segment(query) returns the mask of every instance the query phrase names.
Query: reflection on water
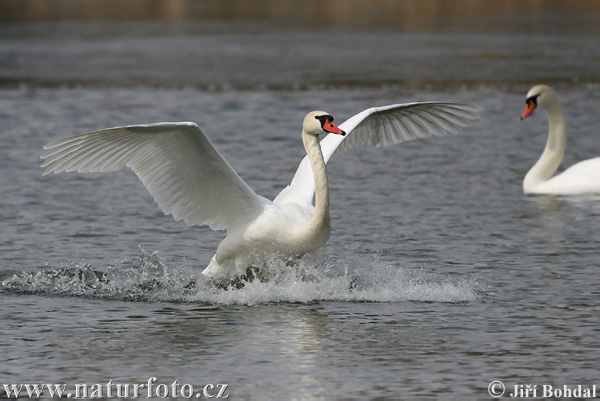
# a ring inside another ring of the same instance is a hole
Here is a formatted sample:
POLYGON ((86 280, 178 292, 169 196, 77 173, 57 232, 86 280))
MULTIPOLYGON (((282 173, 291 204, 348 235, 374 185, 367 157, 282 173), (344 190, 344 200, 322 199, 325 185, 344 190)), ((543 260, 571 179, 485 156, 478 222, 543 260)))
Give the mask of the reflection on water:
MULTIPOLYGON (((586 195, 564 196, 543 195, 533 196, 526 196, 525 200, 533 204, 537 205, 538 209, 534 213, 540 224, 547 226, 549 233, 555 233, 573 224, 569 220, 577 221, 588 218, 589 214, 593 214, 600 215, 600 196, 593 194, 586 195), (550 226, 554 224, 556 228, 550 226)), ((589 236, 594 237, 593 232, 589 236)))

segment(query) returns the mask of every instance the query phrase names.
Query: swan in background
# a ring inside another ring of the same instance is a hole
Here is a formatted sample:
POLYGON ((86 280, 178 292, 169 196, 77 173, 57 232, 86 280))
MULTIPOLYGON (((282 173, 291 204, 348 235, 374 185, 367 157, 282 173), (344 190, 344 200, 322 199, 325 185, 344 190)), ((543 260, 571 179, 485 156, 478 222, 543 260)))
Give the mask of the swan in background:
POLYGON ((594 158, 579 162, 563 172, 553 177, 563 158, 565 149, 567 133, 563 111, 555 92, 547 85, 536 85, 527 94, 526 107, 521 117, 521 121, 531 115, 538 105, 543 107, 546 112, 549 125, 548 139, 544 150, 538 161, 527 173, 523 182, 523 189, 525 194, 551 194, 560 195, 594 193, 600 193, 600 157, 594 158))
POLYGON ((287 261, 323 246, 330 236, 329 193, 326 169, 326 164, 332 155, 362 144, 384 146, 414 139, 462 132, 461 127, 469 126, 469 120, 478 118, 479 106, 452 103, 421 102, 370 108, 350 118, 338 127, 333 123, 334 117, 323 111, 312 111, 303 119, 302 138, 307 155, 300 164, 291 183, 272 201, 256 194, 240 177, 214 147, 198 125, 188 122, 136 125, 112 128, 69 137, 46 145, 41 167, 47 167, 43 174, 75 171, 80 172, 105 172, 130 167, 141 180, 164 213, 184 222, 188 225, 208 225, 214 230, 227 230, 227 234, 203 273, 213 278, 232 279, 243 278, 248 269, 263 266, 273 256, 287 261), (319 136, 323 134, 328 134, 320 143, 319 136))

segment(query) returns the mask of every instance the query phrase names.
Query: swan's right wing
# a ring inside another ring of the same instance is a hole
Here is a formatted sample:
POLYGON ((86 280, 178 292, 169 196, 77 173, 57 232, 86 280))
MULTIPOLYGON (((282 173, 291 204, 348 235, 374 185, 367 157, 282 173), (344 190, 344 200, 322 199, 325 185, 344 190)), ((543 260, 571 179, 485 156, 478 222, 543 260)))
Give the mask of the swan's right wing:
POLYGON ((44 174, 75 171, 82 172, 103 172, 119 170, 124 167, 130 167, 141 180, 165 214, 172 214, 176 220, 184 220, 187 225, 208 225, 215 230, 232 228, 253 220, 264 210, 263 203, 267 200, 258 196, 239 176, 213 146, 197 124, 191 123, 157 123, 157 124, 117 127, 70 137, 53 142, 45 146, 46 152, 40 157, 46 159, 41 166, 46 168, 44 174))
MULTIPOLYGON (((331 156, 360 145, 371 144, 377 146, 386 146, 416 139, 434 136, 444 136, 448 133, 457 134, 462 133, 462 128, 470 125, 469 120, 478 118, 476 112, 481 111, 481 107, 467 104, 432 102, 418 102, 414 103, 400 104, 369 108, 355 115, 344 122, 338 127, 346 132, 346 136, 329 134, 321 142, 321 147, 326 164, 331 156)), ((281 192, 275 200, 276 203, 298 202, 303 203, 311 203, 314 195, 314 181, 309 160, 306 156, 300 164, 293 178, 292 183, 281 192)))

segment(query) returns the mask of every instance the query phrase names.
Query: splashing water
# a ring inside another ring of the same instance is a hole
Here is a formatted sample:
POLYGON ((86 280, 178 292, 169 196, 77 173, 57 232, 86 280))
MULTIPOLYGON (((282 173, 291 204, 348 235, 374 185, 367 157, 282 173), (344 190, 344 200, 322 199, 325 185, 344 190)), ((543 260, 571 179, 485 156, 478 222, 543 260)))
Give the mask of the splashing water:
POLYGON ((69 267, 14 274, 1 280, 0 292, 92 297, 133 301, 186 302, 216 304, 241 304, 250 305, 285 302, 348 301, 371 302, 474 302, 478 297, 478 284, 471 282, 452 282, 418 271, 391 266, 377 260, 367 262, 361 257, 344 261, 333 258, 317 262, 308 258, 301 259, 297 266, 291 267, 274 262, 269 266, 271 279, 267 282, 256 279, 251 282, 245 282, 242 288, 216 286, 212 280, 202 275, 198 269, 169 268, 160 259, 157 252, 142 251, 138 266, 127 268, 109 266, 102 271, 93 268, 87 263, 74 263, 69 267))

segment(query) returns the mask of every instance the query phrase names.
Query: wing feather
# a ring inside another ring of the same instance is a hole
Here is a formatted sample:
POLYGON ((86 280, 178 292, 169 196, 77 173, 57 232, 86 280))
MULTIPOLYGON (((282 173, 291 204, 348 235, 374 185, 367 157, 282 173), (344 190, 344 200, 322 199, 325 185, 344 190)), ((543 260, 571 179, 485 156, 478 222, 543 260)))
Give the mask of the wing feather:
POLYGON ((199 127, 192 123, 160 123, 156 124, 119 127, 78 135, 53 142, 43 147, 46 151, 41 157, 46 160, 40 165, 47 168, 43 174, 66 172, 105 172, 118 170, 129 166, 141 180, 165 214, 172 214, 176 220, 184 220, 187 225, 208 225, 214 229, 229 229, 250 222, 261 213, 267 200, 257 195, 237 174, 214 147, 199 127))
MULTIPOLYGON (((348 133, 345 137, 329 134, 321 142, 321 146, 326 163, 331 156, 361 145, 371 144, 377 146, 386 146, 416 139, 434 136, 444 136, 448 133, 455 134, 462 134, 462 128, 470 126, 470 121, 479 117, 477 113, 483 109, 478 106, 455 103, 427 102, 419 102, 378 107, 373 107, 355 115, 343 123, 338 127, 348 133)), ((275 199, 274 203, 311 203, 314 195, 314 182, 310 164, 305 156, 300 164, 290 185, 283 190, 275 199)))

